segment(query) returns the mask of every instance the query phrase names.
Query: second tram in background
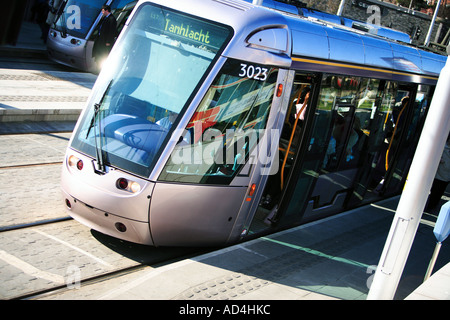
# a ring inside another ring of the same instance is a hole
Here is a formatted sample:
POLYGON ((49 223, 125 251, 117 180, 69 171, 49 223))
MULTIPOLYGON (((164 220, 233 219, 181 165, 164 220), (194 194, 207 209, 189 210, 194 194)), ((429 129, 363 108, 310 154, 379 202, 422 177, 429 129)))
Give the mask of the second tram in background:
POLYGON ((108 67, 101 71, 69 144, 62 172, 62 186, 65 202, 70 215, 89 227, 121 239, 156 246, 172 246, 225 245, 318 219, 398 194, 402 191, 439 74, 447 58, 397 41, 391 40, 338 23, 325 22, 258 6, 239 0, 153 0, 138 2, 107 60, 108 67))
POLYGON ((50 58, 56 62, 82 70, 93 72, 98 72, 97 67, 92 55, 93 46, 98 33, 98 27, 102 16, 101 11, 101 7, 105 4, 110 5, 113 14, 117 21, 118 33, 122 30, 126 21, 137 1, 127 0, 66 0, 60 2, 54 22, 50 29, 47 41, 47 49, 50 58))

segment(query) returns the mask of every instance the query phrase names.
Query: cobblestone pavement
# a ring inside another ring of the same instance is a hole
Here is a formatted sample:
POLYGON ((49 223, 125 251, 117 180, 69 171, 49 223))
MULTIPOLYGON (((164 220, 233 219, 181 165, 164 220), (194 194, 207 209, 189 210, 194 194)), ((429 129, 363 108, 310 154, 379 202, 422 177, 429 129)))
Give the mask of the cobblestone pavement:
POLYGON ((57 134, 40 134, 6 135, 0 136, 0 182, 0 227, 30 223, 42 220, 59 218, 67 215, 64 208, 59 184, 61 168, 66 147, 71 133, 59 133, 57 134))
POLYGON ((34 134, 12 135, 0 135, 0 168, 15 166, 31 165, 36 164, 62 162, 71 133, 60 133, 56 134, 34 134))
POLYGON ((43 225, 36 225, 18 229, 13 227, 40 221, 68 217, 63 204, 60 187, 60 175, 63 158, 71 133, 0 135, 0 299, 9 299, 48 289, 57 288, 78 289, 81 280, 104 275, 111 272, 145 264, 158 263, 185 254, 186 250, 182 248, 161 249, 129 243, 103 235, 88 228, 73 220, 62 221, 43 225))
POLYGON ((64 285, 70 281, 70 275, 74 280, 102 274, 125 267, 140 264, 127 259, 105 246, 100 245, 91 234, 89 229, 72 220, 64 222, 37 227, 17 230, 0 233, 0 277, 2 284, 0 288, 0 299, 7 299, 40 290, 64 285))

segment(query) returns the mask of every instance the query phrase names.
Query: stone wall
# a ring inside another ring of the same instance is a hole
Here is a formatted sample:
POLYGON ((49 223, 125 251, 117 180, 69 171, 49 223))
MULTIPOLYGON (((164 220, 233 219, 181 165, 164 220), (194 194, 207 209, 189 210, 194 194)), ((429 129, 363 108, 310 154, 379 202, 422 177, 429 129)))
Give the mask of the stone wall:
MULTIPOLYGON (((425 41, 428 32, 432 17, 422 13, 413 11, 408 12, 408 8, 400 7, 389 3, 373 0, 346 0, 342 16, 349 18, 370 23, 387 27, 405 32, 411 35, 414 28, 420 27, 421 31, 420 35, 417 39, 413 39, 413 43, 419 45, 423 45, 425 41)), ((303 0, 307 6, 331 13, 337 13, 340 4, 340 0, 303 0)), ((441 19, 437 19, 432 32, 431 42, 440 42, 449 28, 449 23, 441 19)))

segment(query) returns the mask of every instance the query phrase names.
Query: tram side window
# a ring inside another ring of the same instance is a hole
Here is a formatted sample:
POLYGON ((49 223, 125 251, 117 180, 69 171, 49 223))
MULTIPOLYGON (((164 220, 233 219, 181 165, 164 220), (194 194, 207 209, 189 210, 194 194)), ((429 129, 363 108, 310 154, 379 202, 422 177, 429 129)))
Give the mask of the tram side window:
POLYGON ((357 94, 355 98, 355 110, 353 118, 347 134, 347 143, 345 147, 345 153, 339 164, 339 170, 343 170, 358 167, 362 154, 362 150, 365 148, 367 140, 371 133, 371 127, 373 116, 377 107, 377 99, 380 94, 379 92, 380 80, 363 78, 359 81, 357 94))
MULTIPOLYGON (((420 135, 417 131, 418 128, 422 128, 425 120, 426 110, 427 112, 431 99, 431 87, 426 85, 419 85, 417 93, 415 98, 413 110, 413 116, 410 127, 408 129, 408 133, 406 138, 408 142, 417 138, 416 141, 420 135)), ((412 143, 412 145, 416 145, 417 141, 412 143)))
POLYGON ((381 92, 381 100, 377 108, 372 116, 370 131, 370 135, 368 143, 367 154, 368 158, 367 162, 370 163, 370 168, 369 173, 370 177, 368 185, 369 190, 374 189, 383 181, 386 172, 388 157, 387 158, 390 143, 394 132, 395 123, 394 116, 394 109, 396 102, 396 97, 398 93, 398 84, 394 82, 386 82, 381 92))
POLYGON ((327 143, 326 150, 322 165, 322 170, 328 172, 336 170, 338 168, 340 161, 350 161, 352 158, 352 148, 356 143, 358 139, 357 133, 352 128, 352 121, 355 110, 355 102, 357 94, 357 88, 360 78, 330 75, 323 79, 321 94, 318 109, 318 113, 325 113, 329 124, 325 126, 329 128, 328 135, 322 137, 327 143))
POLYGON ((160 176, 159 180, 191 183, 224 184, 229 184, 233 178, 244 164, 250 159, 254 162, 253 152, 264 134, 277 79, 277 69, 263 66, 259 66, 229 59, 210 87, 185 129, 183 135, 160 176))
POLYGON ((320 116, 317 125, 322 129, 327 128, 327 131, 319 135, 315 135, 314 142, 317 148, 324 151, 324 155, 321 168, 323 173, 345 170, 358 167, 364 159, 363 150, 367 149, 377 153, 385 139, 385 130, 389 130, 391 124, 386 122, 391 113, 394 92, 392 92, 393 84, 387 86, 385 91, 384 82, 376 79, 331 75, 327 75, 323 80, 316 114, 320 116))

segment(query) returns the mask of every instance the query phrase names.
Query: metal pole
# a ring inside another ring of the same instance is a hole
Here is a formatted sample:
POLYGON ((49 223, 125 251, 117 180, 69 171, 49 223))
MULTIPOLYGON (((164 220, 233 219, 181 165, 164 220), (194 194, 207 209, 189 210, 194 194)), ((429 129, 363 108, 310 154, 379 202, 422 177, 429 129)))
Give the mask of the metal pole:
POLYGON ((431 21, 430 25, 426 38, 424 45, 428 47, 430 42, 432 30, 434 26, 435 22, 439 9, 441 0, 438 0, 435 11, 433 15, 432 21, 431 21))
POLYGON ((436 261, 442 244, 442 242, 437 242, 431 259, 428 267, 427 272, 424 278, 424 282, 425 281, 430 277, 436 261))
POLYGON ((252 3, 252 4, 257 5, 262 5, 263 1, 264 0, 253 0, 252 3))
POLYGON ((341 16, 343 12, 345 5, 345 0, 341 0, 340 5, 338 9, 338 11, 336 15, 339 16, 341 16))
POLYGON ((431 104, 410 170, 409 174, 392 223, 367 299, 370 300, 393 299, 411 248, 421 217, 444 147, 450 128, 450 63, 448 57, 447 62, 441 72, 431 104))

